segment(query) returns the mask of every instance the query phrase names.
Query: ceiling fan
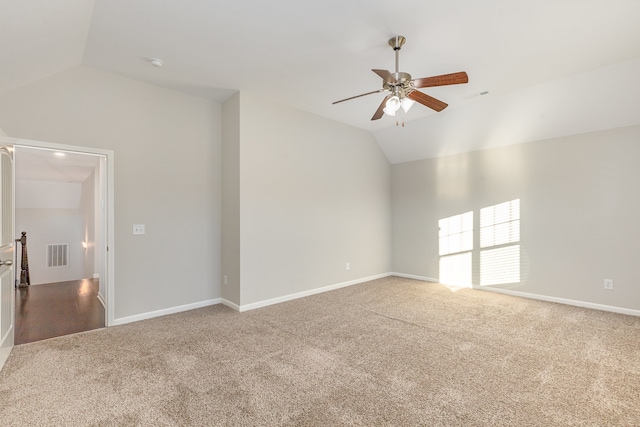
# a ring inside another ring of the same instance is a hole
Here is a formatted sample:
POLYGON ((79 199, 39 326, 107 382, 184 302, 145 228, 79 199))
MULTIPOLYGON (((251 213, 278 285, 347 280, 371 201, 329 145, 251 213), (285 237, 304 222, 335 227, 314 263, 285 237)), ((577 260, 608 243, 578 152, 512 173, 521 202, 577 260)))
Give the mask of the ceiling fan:
POLYGON ((423 78, 413 79, 409 73, 399 72, 399 53, 406 40, 404 36, 396 36, 387 41, 395 52, 395 74, 387 70, 373 69, 372 71, 383 79, 382 89, 370 92, 333 102, 335 104, 380 92, 390 92, 383 100, 371 120, 378 120, 385 114, 392 116, 402 107, 406 113, 415 101, 438 112, 446 108, 447 104, 416 89, 422 88, 467 83, 469 78, 466 72, 460 72, 423 78))

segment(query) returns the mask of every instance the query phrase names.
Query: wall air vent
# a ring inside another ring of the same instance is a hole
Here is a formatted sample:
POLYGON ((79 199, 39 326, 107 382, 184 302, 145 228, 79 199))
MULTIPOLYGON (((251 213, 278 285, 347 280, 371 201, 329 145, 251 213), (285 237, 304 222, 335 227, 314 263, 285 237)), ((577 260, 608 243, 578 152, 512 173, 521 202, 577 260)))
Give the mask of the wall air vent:
POLYGON ((62 244, 47 244, 47 268, 60 267, 68 267, 68 243, 62 244))

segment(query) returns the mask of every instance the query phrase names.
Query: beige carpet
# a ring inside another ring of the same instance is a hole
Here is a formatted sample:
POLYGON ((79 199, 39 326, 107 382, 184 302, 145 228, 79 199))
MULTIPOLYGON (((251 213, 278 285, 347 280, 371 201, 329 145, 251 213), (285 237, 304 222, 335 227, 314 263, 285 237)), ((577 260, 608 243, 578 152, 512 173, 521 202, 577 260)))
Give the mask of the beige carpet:
POLYGON ((441 285, 391 277, 244 313, 237 313, 221 305, 130 324, 15 347, 0 375, 0 426, 316 426, 358 425, 374 426, 640 426, 640 318, 465 289, 454 292, 441 285))

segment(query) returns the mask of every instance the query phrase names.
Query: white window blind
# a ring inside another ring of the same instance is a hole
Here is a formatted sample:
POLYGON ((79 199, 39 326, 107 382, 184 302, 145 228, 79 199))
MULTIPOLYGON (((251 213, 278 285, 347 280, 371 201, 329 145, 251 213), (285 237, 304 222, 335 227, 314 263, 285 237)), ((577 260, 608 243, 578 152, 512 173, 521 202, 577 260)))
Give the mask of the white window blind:
POLYGON ((515 199, 510 201, 487 207, 480 210, 480 260, 480 285, 486 286, 520 282, 520 265, 521 261, 520 248, 520 199, 515 199))
POLYGON ((439 279, 441 283, 449 285, 462 286, 471 286, 472 280, 472 263, 473 237, 473 210, 465 213, 445 218, 439 220, 439 252, 440 256, 439 265, 439 279))
POLYGON ((473 210, 465 213, 446 218, 440 219, 438 223, 439 227, 439 254, 444 255, 467 251, 473 249, 473 210))
POLYGON ((520 241, 520 200, 516 199, 511 201, 487 207, 480 210, 480 247, 482 248, 512 243, 520 241))
POLYGON ((520 282, 520 245, 510 245, 493 249, 483 250, 480 254, 480 284, 484 286, 511 283, 516 283, 520 282))
POLYGON ((443 284, 449 285, 470 287, 472 284, 472 252, 465 252, 460 254, 441 256, 439 265, 440 273, 439 281, 443 284))

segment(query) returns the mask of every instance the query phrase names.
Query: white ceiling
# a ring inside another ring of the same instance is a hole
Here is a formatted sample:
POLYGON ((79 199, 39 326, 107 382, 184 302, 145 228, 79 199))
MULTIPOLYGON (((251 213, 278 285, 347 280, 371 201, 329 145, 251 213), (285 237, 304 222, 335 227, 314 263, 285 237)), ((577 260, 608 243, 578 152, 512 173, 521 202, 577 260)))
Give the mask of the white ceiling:
POLYGON ((171 1, 149 0, 0 0, 0 92, 75 66, 85 65, 222 102, 236 91, 251 91, 271 98, 276 102, 371 131, 392 163, 640 123, 640 24, 640 0, 405 0, 400 2, 339 0, 308 1, 302 0, 238 0, 232 1, 191 0, 171 1), (394 54, 386 40, 397 34, 408 38, 400 56, 400 71, 409 72, 415 78, 460 71, 469 73, 470 84, 423 90, 451 105, 439 114, 417 104, 404 118, 405 127, 396 127, 394 118, 369 121, 385 94, 375 94, 336 105, 332 101, 379 89, 381 81, 371 68, 394 69, 394 54), (166 65, 154 69, 145 58, 160 57, 166 65), (486 90, 489 95, 473 97, 486 90))
POLYGON ((98 166, 101 156, 65 151, 60 151, 27 147, 15 147, 15 177, 17 181, 25 180, 34 181, 51 181, 80 183, 85 181, 98 166))

